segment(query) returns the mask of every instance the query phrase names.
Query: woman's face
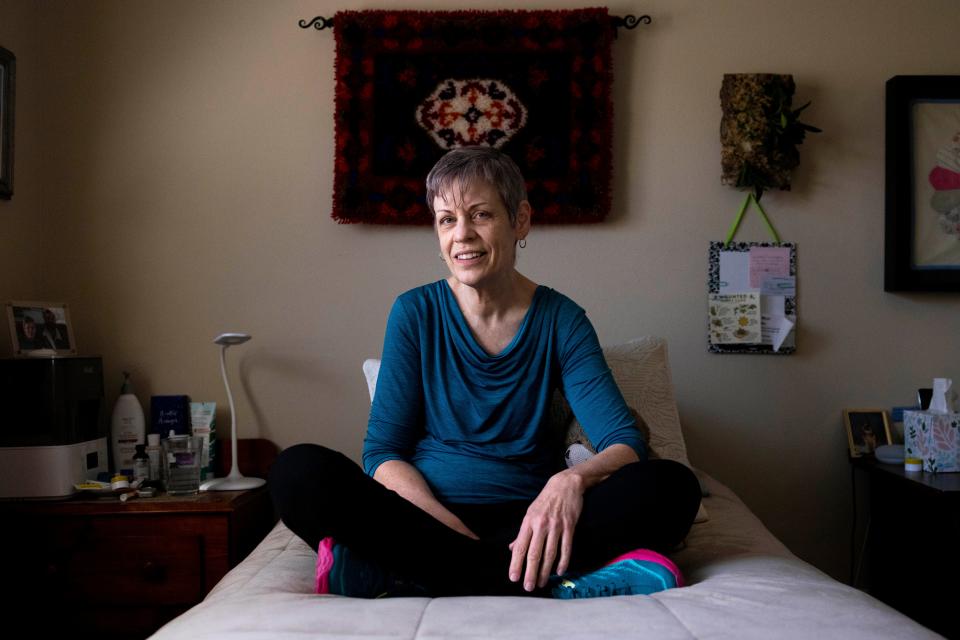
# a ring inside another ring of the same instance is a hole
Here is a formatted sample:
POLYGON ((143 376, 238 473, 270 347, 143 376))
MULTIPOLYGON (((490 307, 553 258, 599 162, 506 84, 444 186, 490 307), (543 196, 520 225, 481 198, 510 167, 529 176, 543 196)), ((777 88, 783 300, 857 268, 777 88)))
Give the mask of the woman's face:
POLYGON ((515 264, 516 242, 528 234, 530 223, 530 206, 525 200, 521 203, 515 224, 511 225, 509 214, 496 190, 484 181, 477 180, 463 187, 458 183, 453 184, 434 199, 435 222, 442 256, 454 278, 465 285, 477 287, 493 283, 511 273, 515 264))
POLYGON ((23 322, 23 329, 25 337, 32 340, 36 337, 36 326, 34 322, 23 322))

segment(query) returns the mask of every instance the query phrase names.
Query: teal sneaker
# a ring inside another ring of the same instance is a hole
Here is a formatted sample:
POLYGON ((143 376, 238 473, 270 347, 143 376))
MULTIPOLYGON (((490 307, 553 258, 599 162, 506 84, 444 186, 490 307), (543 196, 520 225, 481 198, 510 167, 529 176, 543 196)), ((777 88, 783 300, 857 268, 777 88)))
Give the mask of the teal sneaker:
POLYGON ((370 599, 388 597, 429 597, 427 590, 412 582, 400 578, 391 572, 387 571, 341 544, 336 544, 333 539, 328 537, 321 541, 318 550, 316 581, 316 593, 340 595, 350 597, 370 599))
POLYGON ((627 558, 612 563, 595 571, 580 575, 556 577, 551 591, 553 598, 564 599, 573 599, 638 594, 647 595, 678 586, 677 577, 669 568, 656 561, 627 558))

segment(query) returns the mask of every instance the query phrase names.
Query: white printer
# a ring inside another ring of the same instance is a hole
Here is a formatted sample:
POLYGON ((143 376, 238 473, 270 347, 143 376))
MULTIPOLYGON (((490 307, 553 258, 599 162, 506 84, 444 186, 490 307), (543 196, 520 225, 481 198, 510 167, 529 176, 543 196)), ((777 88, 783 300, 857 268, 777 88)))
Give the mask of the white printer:
POLYGON ((104 394, 102 360, 98 357, 68 356, 35 358, 0 359, 0 498, 63 498, 75 493, 74 485, 109 470, 107 441, 109 430, 104 394))

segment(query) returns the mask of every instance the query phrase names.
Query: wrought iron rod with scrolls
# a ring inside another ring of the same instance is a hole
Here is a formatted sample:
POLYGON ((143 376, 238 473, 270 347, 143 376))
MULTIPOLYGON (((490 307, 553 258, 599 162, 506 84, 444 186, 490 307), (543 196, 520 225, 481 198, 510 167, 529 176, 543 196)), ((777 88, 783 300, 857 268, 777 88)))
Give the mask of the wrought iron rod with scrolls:
MULTIPOLYGON (((623 28, 629 30, 634 29, 641 24, 651 24, 652 18, 648 15, 636 16, 629 14, 623 17, 615 16, 611 16, 611 26, 616 29, 623 28)), ((301 19, 297 22, 301 28, 306 29, 312 27, 317 30, 334 29, 334 17, 329 18, 318 16, 309 21, 301 19)))

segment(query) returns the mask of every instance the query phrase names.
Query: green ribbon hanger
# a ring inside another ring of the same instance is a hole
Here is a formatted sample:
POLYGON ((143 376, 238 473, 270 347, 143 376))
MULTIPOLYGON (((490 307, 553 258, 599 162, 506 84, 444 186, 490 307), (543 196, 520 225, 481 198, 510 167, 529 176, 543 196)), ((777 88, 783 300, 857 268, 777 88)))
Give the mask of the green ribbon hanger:
POLYGON ((729 246, 733 239, 741 223, 747 209, 751 203, 757 208, 770 234, 776 243, 781 243, 781 239, 770 221, 758 199, 755 196, 753 192, 750 192, 745 199, 727 235, 725 242, 725 247, 729 246))

